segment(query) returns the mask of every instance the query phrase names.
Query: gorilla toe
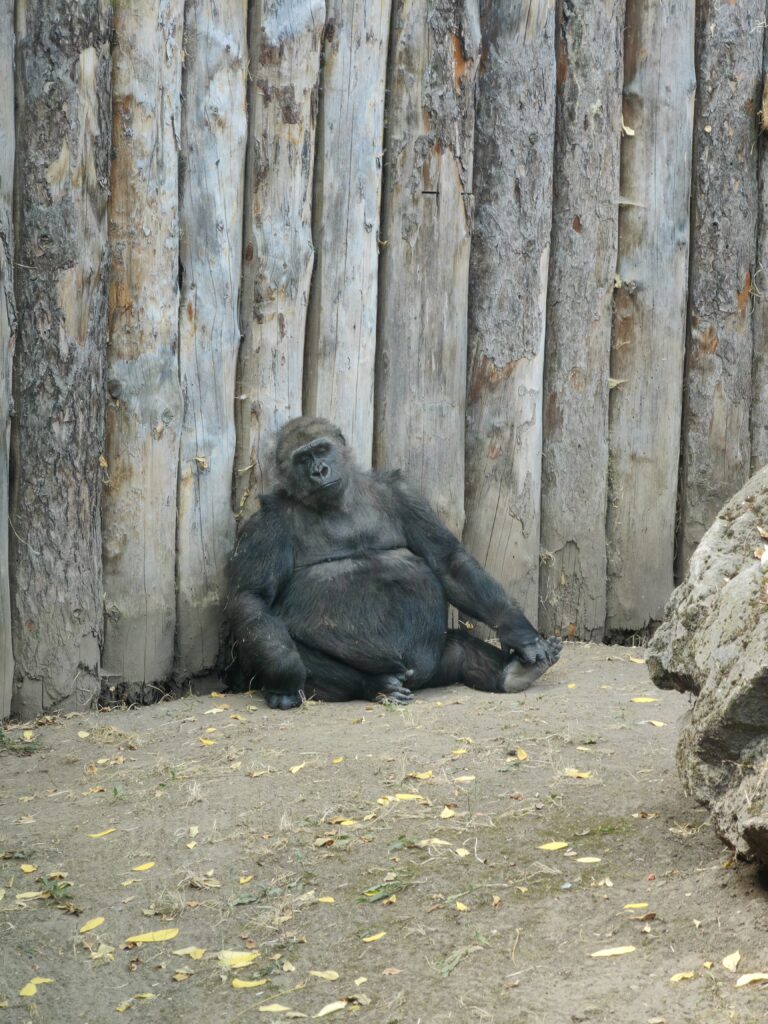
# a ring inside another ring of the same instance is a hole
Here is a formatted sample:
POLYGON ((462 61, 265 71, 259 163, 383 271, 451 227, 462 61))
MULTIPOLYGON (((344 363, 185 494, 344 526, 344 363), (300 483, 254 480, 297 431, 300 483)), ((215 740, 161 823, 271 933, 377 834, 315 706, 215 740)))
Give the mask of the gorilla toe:
POLYGON ((302 702, 302 697, 300 693, 281 693, 264 690, 264 696, 268 706, 272 709, 286 710, 300 706, 302 702))

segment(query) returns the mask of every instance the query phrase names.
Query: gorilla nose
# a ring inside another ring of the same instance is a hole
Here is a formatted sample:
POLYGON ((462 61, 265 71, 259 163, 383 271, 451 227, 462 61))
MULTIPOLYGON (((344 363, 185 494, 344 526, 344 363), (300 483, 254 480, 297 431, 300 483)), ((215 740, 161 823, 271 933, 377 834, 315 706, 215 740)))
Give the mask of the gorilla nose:
POLYGON ((324 480, 328 477, 329 473, 329 467, 324 463, 319 463, 314 466, 313 471, 313 475, 319 477, 324 480))

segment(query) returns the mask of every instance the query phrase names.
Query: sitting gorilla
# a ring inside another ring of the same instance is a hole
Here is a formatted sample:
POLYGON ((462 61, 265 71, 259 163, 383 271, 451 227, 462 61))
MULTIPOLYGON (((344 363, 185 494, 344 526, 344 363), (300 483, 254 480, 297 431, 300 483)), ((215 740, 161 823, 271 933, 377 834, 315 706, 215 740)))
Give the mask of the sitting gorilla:
POLYGON ((291 420, 278 434, 276 453, 278 487, 245 524, 230 562, 227 615, 241 685, 260 684, 271 709, 297 707, 305 696, 330 701, 357 699, 407 702, 415 689, 461 682, 483 691, 514 693, 525 689, 558 659, 562 644, 558 638, 543 639, 515 604, 438 519, 429 506, 396 473, 364 473, 356 468, 340 430, 325 419, 304 417, 291 420), (496 648, 464 632, 447 629, 448 604, 496 629, 503 649, 496 648))

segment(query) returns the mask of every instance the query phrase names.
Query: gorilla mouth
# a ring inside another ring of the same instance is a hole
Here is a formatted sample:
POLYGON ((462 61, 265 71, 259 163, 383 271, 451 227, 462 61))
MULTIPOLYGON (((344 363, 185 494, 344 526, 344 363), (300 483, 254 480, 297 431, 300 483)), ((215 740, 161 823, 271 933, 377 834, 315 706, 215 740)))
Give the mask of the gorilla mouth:
POLYGON ((339 487, 341 486, 341 480, 338 478, 319 485, 315 488, 315 492, 327 490, 339 487))

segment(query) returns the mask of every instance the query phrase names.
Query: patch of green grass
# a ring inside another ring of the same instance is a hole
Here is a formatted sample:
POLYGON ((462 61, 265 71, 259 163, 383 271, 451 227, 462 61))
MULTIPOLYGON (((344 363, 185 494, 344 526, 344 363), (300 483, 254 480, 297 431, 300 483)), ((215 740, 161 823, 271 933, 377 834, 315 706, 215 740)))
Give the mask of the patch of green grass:
POLYGON ((8 731, 0 728, 0 753, 6 753, 13 754, 17 756, 28 756, 40 749, 38 743, 34 740, 24 741, 26 740, 13 738, 8 731))

